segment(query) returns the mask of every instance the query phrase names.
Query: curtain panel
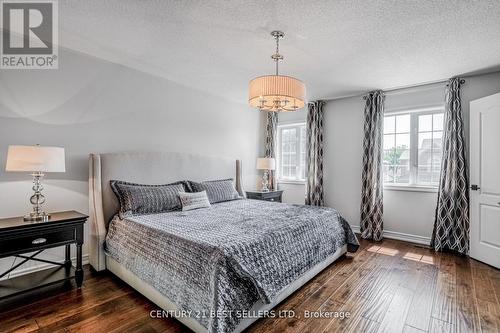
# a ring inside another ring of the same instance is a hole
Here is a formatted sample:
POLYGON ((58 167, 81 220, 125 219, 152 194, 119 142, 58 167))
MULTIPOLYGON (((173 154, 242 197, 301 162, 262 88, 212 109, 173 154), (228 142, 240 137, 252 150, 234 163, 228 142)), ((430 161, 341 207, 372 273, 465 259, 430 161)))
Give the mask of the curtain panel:
MULTIPOLYGON (((278 116, 278 112, 266 111, 262 111, 266 113, 267 121, 266 126, 265 149, 265 157, 272 158, 276 158, 277 130, 278 116)), ((269 170, 268 175, 268 184, 269 190, 277 190, 277 183, 275 170, 269 170)))
POLYGON ((324 206, 323 169, 324 148, 323 144, 324 112, 325 101, 316 101, 308 103, 308 110, 306 128, 306 192, 305 205, 324 206))
POLYGON ((449 80, 446 90, 442 162, 434 227, 431 241, 431 245, 436 251, 445 250, 451 250, 464 254, 468 254, 469 250, 469 186, 467 165, 465 155, 464 125, 461 104, 460 87, 463 82, 460 78, 453 78, 449 80))
POLYGON ((361 210, 360 229, 362 238, 378 241, 382 240, 383 234, 383 192, 382 149, 385 94, 381 91, 374 91, 369 93, 365 96, 364 125, 363 154, 361 201, 361 210))

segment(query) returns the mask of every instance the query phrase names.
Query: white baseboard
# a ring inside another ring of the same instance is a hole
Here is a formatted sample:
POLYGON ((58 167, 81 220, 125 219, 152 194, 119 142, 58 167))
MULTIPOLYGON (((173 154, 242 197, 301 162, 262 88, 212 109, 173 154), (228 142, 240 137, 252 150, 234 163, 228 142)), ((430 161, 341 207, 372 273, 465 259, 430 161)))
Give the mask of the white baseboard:
MULTIPOLYGON (((392 231, 388 230, 384 230, 383 233, 383 237, 385 238, 398 240, 419 244, 426 245, 430 245, 431 239, 428 237, 421 236, 392 231)), ((356 233, 360 233, 360 229, 359 225, 351 225, 352 230, 356 233)))
MULTIPOLYGON (((42 264, 19 269, 17 269, 9 274, 7 278, 12 278, 23 275, 33 273, 35 272, 44 270, 56 266, 46 263, 42 263, 42 264)), ((86 254, 82 256, 82 264, 84 265, 89 264, 89 258, 88 254, 86 254)), ((73 265, 76 265, 76 257, 72 257, 71 259, 73 263, 73 265)), ((59 263, 63 263, 65 261, 62 259, 60 260, 54 260, 54 261, 59 263)), ((6 280, 7 277, 2 278, 6 280)))

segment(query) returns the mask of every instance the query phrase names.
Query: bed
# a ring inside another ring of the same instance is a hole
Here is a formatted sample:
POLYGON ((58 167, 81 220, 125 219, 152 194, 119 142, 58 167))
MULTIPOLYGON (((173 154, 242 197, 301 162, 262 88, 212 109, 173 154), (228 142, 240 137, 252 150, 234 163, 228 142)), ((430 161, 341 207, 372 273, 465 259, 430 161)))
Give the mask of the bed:
POLYGON ((161 184, 182 180, 200 181, 204 180, 233 178, 236 190, 243 197, 241 178, 241 162, 237 160, 180 153, 150 153, 91 154, 90 159, 89 189, 91 226, 90 263, 97 271, 107 269, 166 311, 175 311, 177 319, 195 332, 240 332, 295 291, 347 251, 356 251, 358 243, 348 224, 334 209, 273 203, 242 198, 215 204, 210 207, 187 212, 177 211, 119 218, 116 214, 120 206, 109 184, 111 180, 116 179, 145 184, 161 184))

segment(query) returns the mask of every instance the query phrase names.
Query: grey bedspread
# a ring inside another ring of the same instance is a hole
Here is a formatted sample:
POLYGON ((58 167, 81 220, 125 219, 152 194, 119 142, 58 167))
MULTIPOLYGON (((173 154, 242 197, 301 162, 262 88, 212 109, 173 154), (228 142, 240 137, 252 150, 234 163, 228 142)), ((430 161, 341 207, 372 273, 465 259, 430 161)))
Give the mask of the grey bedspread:
POLYGON ((345 244, 350 252, 356 251, 359 244, 349 225, 334 209, 242 199, 215 204, 210 208, 183 212, 179 211, 166 213, 128 217, 124 221, 115 216, 110 225, 106 240, 106 253, 166 296, 180 308, 187 311, 211 332, 231 332, 240 321, 240 311, 250 309, 259 298, 265 303, 270 303, 279 292, 345 244))

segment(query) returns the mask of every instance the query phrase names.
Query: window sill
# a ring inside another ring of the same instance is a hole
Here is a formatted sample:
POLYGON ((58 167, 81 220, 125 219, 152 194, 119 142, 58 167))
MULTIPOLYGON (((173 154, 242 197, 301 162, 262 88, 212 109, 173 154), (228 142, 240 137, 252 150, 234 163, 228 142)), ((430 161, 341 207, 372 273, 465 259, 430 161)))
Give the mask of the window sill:
POLYGON ((301 185, 305 185, 305 181, 293 180, 278 180, 277 183, 280 184, 286 184, 301 185))
POLYGON ((413 185, 409 186, 405 185, 384 185, 383 189, 385 190, 394 191, 401 191, 418 192, 437 193, 438 191, 438 187, 426 186, 421 186, 413 185))

